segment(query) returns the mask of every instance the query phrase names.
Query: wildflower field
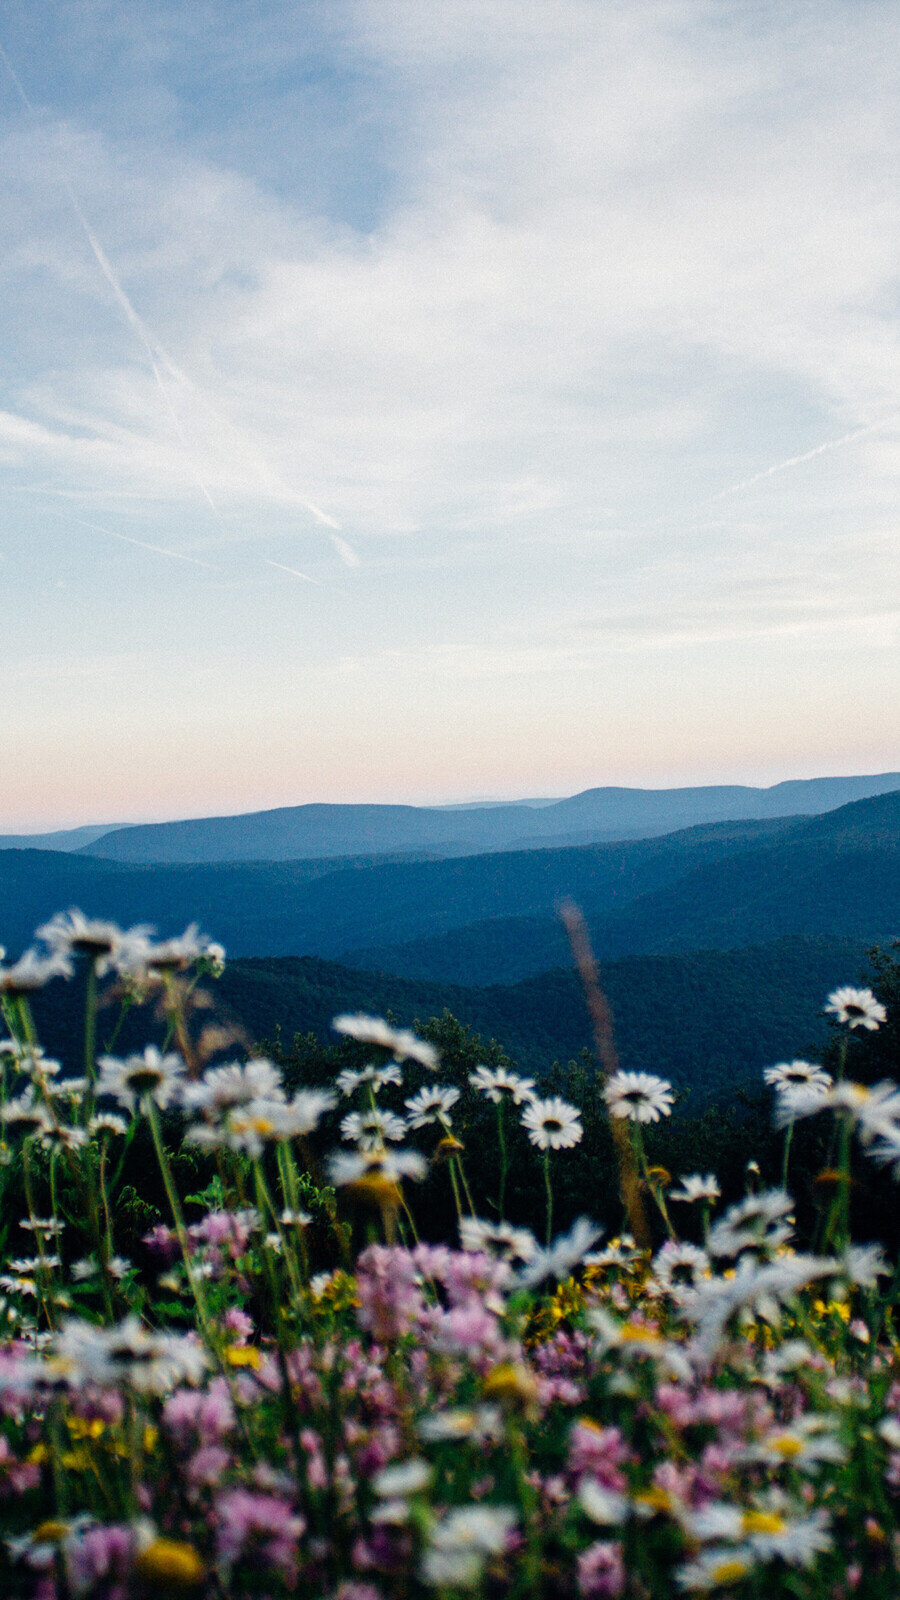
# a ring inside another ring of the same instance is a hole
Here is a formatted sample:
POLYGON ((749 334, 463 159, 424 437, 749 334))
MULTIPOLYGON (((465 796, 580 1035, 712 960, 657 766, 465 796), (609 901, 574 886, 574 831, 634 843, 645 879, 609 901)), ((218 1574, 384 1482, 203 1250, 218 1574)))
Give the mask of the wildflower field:
POLYGON ((599 1059, 542 1084, 519 1076, 496 1049, 466 1060, 439 1026, 415 1033, 363 1014, 335 1018, 339 1070, 299 1083, 286 1054, 255 1055, 217 1011, 214 986, 224 953, 194 929, 166 942, 71 913, 54 918, 19 962, 0 966, 2 1097, 0 1132, 0 1595, 50 1600, 196 1595, 197 1600, 383 1600, 472 1593, 489 1597, 842 1596, 896 1597, 900 1583, 900 1349, 894 1175, 900 1168, 900 1090, 889 1076, 896 966, 882 955, 871 988, 842 987, 826 999, 835 1035, 824 1062, 774 1062, 766 1074, 772 1129, 757 1152, 742 1141, 740 1174, 693 1170, 670 1083, 651 1073, 619 1071, 603 997, 584 962, 599 1059), (60 1064, 42 1051, 31 1002, 51 980, 77 985, 84 1000, 83 1060, 60 1064), (115 1053, 138 1017, 153 1043, 115 1053))

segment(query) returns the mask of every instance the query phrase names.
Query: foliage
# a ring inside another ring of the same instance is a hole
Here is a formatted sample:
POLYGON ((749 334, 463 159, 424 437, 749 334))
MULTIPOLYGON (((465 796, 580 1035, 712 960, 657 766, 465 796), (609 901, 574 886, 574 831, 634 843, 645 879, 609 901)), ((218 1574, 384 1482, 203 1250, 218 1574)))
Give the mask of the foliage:
POLYGON ((162 944, 69 914, 44 931, 46 950, 0 970, 0 993, 10 1036, 2 1061, 3 1321, 0 1361, 0 1592, 14 1600, 143 1600, 182 1592, 204 1600, 420 1600, 424 1595, 659 1600, 681 1591, 744 1597, 894 1596, 900 1574, 900 1270, 849 1231, 877 1234, 900 1160, 900 1091, 882 1081, 896 1066, 900 966, 893 951, 874 953, 872 990, 840 1003, 823 1067, 793 1062, 763 1103, 670 1119, 670 1086, 651 1074, 601 1075, 588 1052, 550 1069, 539 1090, 449 1012, 411 1031, 363 1014, 337 1019, 341 1042, 330 1048, 308 1032, 251 1059, 209 1003, 222 953, 194 931, 162 944), (67 1078, 39 1048, 30 998, 54 971, 79 975, 85 1007, 81 1078, 67 1078), (160 1027, 160 1045, 118 1057, 95 1047, 105 994, 160 1027))
MULTIPOLYGON (((821 1017, 821 995, 864 966, 866 946, 862 941, 785 939, 760 947, 629 957, 603 964, 603 983, 614 1012, 619 1053, 623 1066, 665 1074, 693 1106, 741 1088, 756 1088, 763 1066, 790 1050, 814 1051, 823 1048, 828 1034, 821 1017)), ((332 1038, 331 1018, 342 1010, 391 1011, 406 1023, 450 1013, 463 1018, 483 1039, 498 1038, 522 1072, 542 1078, 553 1059, 577 1058, 591 1039, 583 994, 570 964, 515 985, 467 989, 351 969, 313 957, 243 959, 230 963, 214 994, 217 1016, 242 1020, 245 1041, 271 1039, 280 1025, 287 1036, 313 1033, 323 1045, 332 1038)), ((81 996, 76 984, 52 984, 34 1000, 41 1037, 53 1052, 72 1059, 80 1049, 81 996)), ((145 1038, 143 1013, 135 1009, 118 1034, 118 1048, 137 1048, 145 1038)), ((98 1022, 98 1037, 105 1042, 117 1023, 117 1007, 104 1006, 98 1022)))

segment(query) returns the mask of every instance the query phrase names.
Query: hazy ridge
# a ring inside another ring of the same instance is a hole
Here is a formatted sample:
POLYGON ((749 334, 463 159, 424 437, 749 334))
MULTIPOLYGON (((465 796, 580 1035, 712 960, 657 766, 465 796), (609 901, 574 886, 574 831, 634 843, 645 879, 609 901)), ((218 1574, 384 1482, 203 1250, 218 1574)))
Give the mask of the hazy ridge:
POLYGON ((87 853, 121 861, 191 862, 277 860, 426 850, 452 854, 661 834, 705 823, 821 813, 858 799, 900 789, 900 772, 879 775, 790 780, 765 789, 742 786, 703 786, 658 790, 600 787, 538 807, 532 802, 443 808, 385 805, 304 805, 239 815, 132 826, 103 833, 103 837, 83 846, 87 853))

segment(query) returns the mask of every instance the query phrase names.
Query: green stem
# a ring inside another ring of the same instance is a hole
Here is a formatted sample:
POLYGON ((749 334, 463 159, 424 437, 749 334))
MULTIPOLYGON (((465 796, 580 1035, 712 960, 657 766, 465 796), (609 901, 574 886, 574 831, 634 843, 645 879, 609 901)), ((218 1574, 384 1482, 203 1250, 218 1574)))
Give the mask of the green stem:
POLYGON ((549 1249, 552 1239, 553 1207, 553 1197, 550 1173, 550 1152, 548 1148, 544 1152, 544 1172, 547 1209, 546 1234, 546 1244, 549 1249))
POLYGON ((833 1240, 836 1249, 842 1249, 848 1243, 849 1225, 850 1153, 851 1135, 851 1120, 845 1112, 839 1118, 837 1178, 837 1190, 831 1203, 823 1241, 823 1249, 827 1250, 833 1240))
POLYGON ((96 963, 91 959, 88 964, 86 984, 84 1043, 84 1055, 85 1075, 91 1087, 96 1082, 96 1030, 97 1008, 97 984, 96 963))
POLYGON ((104 1225, 104 1232, 106 1255, 106 1267, 114 1254, 112 1230, 105 1173, 108 1150, 108 1136, 102 1136, 102 1140, 99 1158, 99 1183, 101 1203, 104 1225))
POLYGON ((649 1191, 663 1220, 669 1238, 675 1240, 677 1236, 670 1219, 662 1190, 651 1178, 640 1123, 631 1122, 632 1142, 637 1166, 644 1183, 649 1191))
POLYGON ((788 1124, 785 1136, 782 1171, 782 1187, 787 1193, 788 1181, 789 1157, 794 1129, 794 1122, 788 1124))
POLYGON ((213 1336, 203 1285, 194 1268, 190 1243, 180 1203, 162 1137, 158 1111, 153 1099, 147 1096, 142 1106, 150 1125, 155 1151, 163 1180, 188 1280, 197 1310, 202 1333, 211 1351, 218 1356, 218 1351, 213 1336))
MULTIPOLYGON (((296 1262, 279 1215, 276 1210, 266 1180, 261 1161, 256 1157, 253 1161, 253 1166, 258 1203, 261 1211, 268 1211, 277 1233, 283 1258, 285 1262, 298 1313, 303 1309, 303 1300, 302 1285, 296 1262)), ((265 1241, 262 1242, 262 1252, 268 1263, 265 1241)), ((276 1296, 274 1304, 278 1314, 278 1300, 276 1296)))
POLYGON ((504 1122, 505 1098, 502 1094, 497 1104, 497 1124, 501 1166, 499 1197, 499 1217, 502 1222, 505 1218, 505 1196, 507 1177, 508 1163, 504 1122))
POLYGON ((29 1141, 27 1137, 22 1146, 23 1180, 27 1209, 32 1228, 32 1235, 40 1265, 38 1273, 38 1290, 48 1327, 52 1330, 55 1326, 52 1304, 47 1297, 48 1270, 45 1263, 44 1242, 42 1233, 35 1225, 36 1217, 29 1156, 29 1141))
POLYGON ((113 1051, 126 1017, 137 1002, 131 994, 127 994, 123 999, 120 1006, 118 1017, 112 1032, 105 1044, 105 1051, 108 1055, 113 1051))
POLYGON ((458 1183, 453 1160, 448 1161, 448 1169, 454 1197, 458 1217, 461 1221, 462 1215, 462 1208, 458 1183))

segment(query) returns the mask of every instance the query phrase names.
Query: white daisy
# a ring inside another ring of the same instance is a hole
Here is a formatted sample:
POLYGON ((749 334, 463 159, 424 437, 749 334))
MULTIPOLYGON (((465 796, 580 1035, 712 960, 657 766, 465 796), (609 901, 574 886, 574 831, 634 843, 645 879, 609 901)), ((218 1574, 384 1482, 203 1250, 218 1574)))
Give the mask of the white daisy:
POLYGON ((61 1265, 61 1258, 57 1255, 46 1254, 42 1257, 21 1258, 9 1260, 8 1265, 11 1271, 21 1274, 31 1275, 42 1270, 53 1270, 61 1265))
POLYGON ((259 1158, 266 1143, 304 1136, 315 1129, 322 1115, 334 1105, 334 1096, 330 1091, 308 1090, 298 1092, 290 1102, 279 1099, 256 1099, 245 1105, 233 1105, 218 1124, 206 1123, 192 1126, 186 1133, 186 1140, 208 1148, 224 1147, 245 1153, 253 1159, 259 1158))
POLYGON ((58 1237, 64 1231, 65 1223, 55 1218, 38 1218, 29 1219, 20 1219, 19 1226, 23 1230, 39 1234, 44 1238, 58 1237))
POLYGON ((345 1096, 349 1097, 361 1086, 369 1086, 375 1094, 386 1084, 402 1085, 402 1073, 399 1065, 395 1062, 388 1062, 381 1066, 370 1064, 359 1070, 345 1069, 339 1073, 335 1081, 337 1089, 345 1096))
POLYGON ((428 1545, 422 1559, 421 1577, 429 1586, 443 1589, 449 1587, 474 1588, 479 1585, 485 1561, 489 1556, 499 1554, 505 1549, 516 1523, 516 1513, 512 1508, 489 1505, 470 1505, 451 1510, 431 1528, 428 1545))
POLYGON ((585 1257, 602 1233, 602 1229, 585 1217, 579 1217, 568 1234, 558 1237, 549 1248, 538 1248, 531 1254, 519 1275, 518 1282, 523 1287, 532 1289, 547 1278, 564 1280, 585 1257))
POLYGON ((409 1120, 409 1128, 416 1129, 438 1122, 451 1126, 450 1111, 460 1097, 460 1092, 457 1088, 449 1086, 423 1087, 416 1095, 405 1100, 405 1105, 410 1113, 409 1120))
POLYGON ((379 1149, 385 1141, 401 1142, 407 1130, 405 1119, 387 1110, 374 1109, 361 1113, 350 1113, 343 1118, 340 1125, 342 1138, 357 1144, 361 1150, 369 1151, 379 1149))
POLYGON ((683 1300, 711 1270, 711 1263, 706 1251, 689 1243, 667 1241, 659 1250, 653 1261, 653 1271, 662 1288, 676 1300, 683 1300))
POLYGON ((41 1127, 47 1122, 48 1116, 44 1106, 36 1100, 33 1089, 30 1085, 22 1095, 12 1099, 0 1107, 0 1120, 8 1124, 22 1124, 33 1127, 41 1127))
POLYGON ((517 1105, 535 1098, 534 1092, 535 1086, 534 1080, 522 1077, 517 1074, 502 1067, 494 1069, 480 1064, 469 1078, 470 1083, 495 1104, 509 1098, 517 1105))
POLYGON ((201 960, 208 962, 216 974, 224 969, 225 951, 223 946, 200 933, 198 925, 193 922, 181 935, 153 944, 147 940, 134 937, 126 958, 120 960, 120 967, 139 975, 185 970, 201 960))
POLYGON ((840 1259, 842 1275, 852 1285, 869 1289, 876 1289, 879 1276, 888 1276, 891 1270, 887 1265, 882 1248, 879 1244, 857 1245, 850 1244, 845 1250, 840 1259))
POLYGON ((832 1259, 798 1255, 789 1255, 761 1265, 748 1256, 742 1256, 733 1274, 700 1280, 682 1308, 682 1316, 696 1324, 696 1333, 689 1348, 693 1361, 701 1365, 712 1358, 726 1325, 735 1313, 747 1307, 764 1321, 774 1324, 780 1320, 780 1308, 786 1299, 811 1283, 834 1273, 836 1264, 832 1259))
POLYGON ((115 1136, 124 1136, 128 1130, 128 1126, 123 1118, 113 1113, 101 1112, 92 1117, 88 1125, 91 1133, 96 1136, 105 1133, 115 1136))
POLYGON ((433 1470, 429 1463, 421 1458, 417 1457, 400 1462, 392 1463, 378 1472, 372 1480, 372 1488, 377 1496, 389 1499, 403 1497, 420 1492, 430 1485, 433 1474, 433 1470))
POLYGON ((73 968, 66 957, 55 953, 48 956, 41 955, 33 948, 27 949, 17 962, 9 966, 0 965, 0 993, 12 996, 23 996, 42 988, 56 976, 71 977, 73 968))
POLYGON ((759 1463, 771 1467, 788 1467, 795 1470, 805 1470, 815 1473, 823 1462, 839 1463, 845 1460, 846 1450, 834 1435, 835 1419, 829 1416, 804 1414, 786 1426, 775 1425, 759 1442, 743 1447, 737 1459, 747 1463, 759 1463))
POLYGON ((816 1556, 831 1547, 832 1541, 828 1528, 829 1520, 827 1512, 819 1510, 805 1516, 791 1518, 782 1511, 769 1508, 747 1508, 714 1501, 703 1508, 683 1515, 683 1524, 692 1538, 704 1542, 723 1540, 731 1542, 743 1541, 764 1560, 779 1558, 792 1565, 809 1566, 816 1556))
POLYGON ((0 1287, 10 1292, 22 1295, 37 1297, 37 1287, 35 1279, 31 1277, 2 1274, 0 1278, 0 1287))
POLYGON ((757 1558, 751 1547, 747 1544, 730 1549, 715 1550, 703 1554, 696 1560, 686 1564, 676 1570, 676 1578, 680 1588, 703 1593, 718 1589, 731 1589, 751 1574, 757 1564, 757 1558))
POLYGON ((332 1027, 338 1032, 362 1042, 375 1044, 388 1051, 398 1060, 412 1059, 431 1070, 436 1070, 439 1062, 439 1053, 434 1046, 418 1038, 411 1030, 394 1028, 382 1018, 360 1013, 356 1014, 342 1014, 333 1019, 332 1027))
POLYGON ((842 1113, 851 1119, 862 1142, 868 1145, 876 1136, 890 1141, 900 1136, 900 1088, 889 1079, 869 1087, 846 1079, 825 1090, 804 1088, 786 1089, 779 1094, 775 1112, 775 1125, 780 1126, 826 1110, 842 1113))
POLYGON ((655 1075, 642 1072, 620 1071, 611 1077, 604 1090, 604 1096, 611 1116, 628 1118, 639 1123, 657 1122, 662 1116, 670 1116, 674 1100, 671 1083, 655 1075))
POLYGON ((146 1046, 142 1054, 133 1054, 124 1059, 108 1056, 99 1058, 100 1073, 97 1084, 97 1095, 110 1094, 130 1110, 150 1100, 163 1109, 174 1099, 180 1089, 185 1070, 185 1063, 179 1055, 171 1053, 162 1056, 156 1046, 146 1046))
POLYGON ((43 1085, 46 1094, 53 1098, 79 1100, 90 1086, 87 1077, 70 1077, 54 1082, 49 1082, 43 1085))
POLYGON ((142 1392, 160 1394, 183 1382, 200 1382, 207 1365, 206 1352, 195 1336, 154 1333, 143 1326, 135 1316, 130 1316, 114 1328, 100 1328, 75 1319, 66 1323, 56 1342, 57 1355, 70 1367, 69 1383, 95 1382, 103 1385, 125 1380, 132 1388, 142 1392))
POLYGON ((887 1020, 887 1013, 885 1008, 868 988, 860 989, 849 986, 844 986, 837 989, 828 996, 825 1011, 835 1016, 836 1020, 852 1029, 862 1027, 870 1031, 876 1031, 882 1023, 887 1020))
POLYGON ((634 1237, 628 1233, 612 1239, 604 1249, 585 1257, 585 1266, 604 1268, 613 1267, 620 1268, 627 1268, 644 1259, 644 1252, 637 1247, 634 1237))
POLYGON ((693 1204, 699 1202, 711 1203, 720 1198, 721 1192, 717 1179, 711 1173, 704 1176, 694 1174, 681 1179, 681 1190, 672 1190, 668 1196, 669 1200, 693 1204))
POLYGON ((595 1478, 585 1475, 579 1481, 577 1496, 580 1507, 592 1521, 602 1526, 610 1526, 624 1523, 628 1513, 628 1499, 623 1495, 611 1490, 603 1485, 595 1478))
POLYGON ((288 1103, 278 1100, 269 1103, 274 1107, 272 1112, 278 1132, 277 1138, 305 1137, 317 1128, 323 1116, 335 1107, 336 1099, 332 1090, 312 1089, 297 1091, 288 1103))
POLYGON ((246 1104, 256 1099, 284 1100, 281 1070, 266 1058, 256 1058, 244 1063, 232 1062, 207 1070, 200 1081, 186 1085, 183 1098, 186 1105, 214 1110, 234 1105, 246 1104))
POLYGON ((791 1237, 792 1229, 789 1221, 794 1206, 791 1198, 784 1190, 773 1190, 750 1196, 730 1208, 710 1231, 707 1246, 710 1254, 717 1257, 735 1257, 746 1250, 766 1253, 774 1251, 791 1237))
POLYGON ((683 1346, 666 1339, 652 1327, 639 1322, 619 1321, 600 1308, 594 1308, 587 1312, 587 1321, 595 1331, 595 1348, 598 1356, 605 1356, 615 1349, 621 1362, 638 1358, 648 1359, 684 1381, 692 1381, 692 1369, 683 1346))
POLYGON ((414 1151, 400 1151, 382 1150, 375 1152, 364 1152, 352 1153, 337 1151, 329 1157, 328 1167, 330 1182, 336 1186, 343 1186, 357 1183, 366 1178, 378 1178, 390 1183, 397 1183, 407 1177, 419 1181, 426 1176, 427 1164, 421 1155, 414 1151))
POLYGON ((433 1412, 418 1421, 417 1430, 421 1439, 431 1442, 460 1441, 466 1439, 478 1442, 502 1439, 504 1431, 503 1417, 499 1407, 492 1405, 481 1405, 471 1409, 461 1408, 433 1412))
POLYGON ((67 1126, 48 1118, 42 1125, 39 1131, 38 1138, 41 1147, 53 1151, 71 1151, 79 1149, 87 1144, 89 1137, 88 1131, 84 1128, 67 1126))
POLYGON ((526 1128, 530 1141, 541 1150, 572 1148, 582 1140, 583 1130, 578 1109, 557 1096, 544 1100, 534 1098, 527 1103, 522 1115, 522 1126, 526 1128))
POLYGON ((517 1228, 506 1222, 495 1223, 472 1217, 461 1217, 459 1225, 460 1239, 463 1251, 490 1254, 508 1262, 527 1262, 537 1253, 538 1245, 534 1236, 527 1228, 517 1228))
POLYGON ((73 907, 68 912, 59 913, 37 931, 37 937, 57 955, 67 958, 73 955, 83 956, 94 962, 98 976, 105 976, 110 970, 118 967, 120 957, 129 947, 129 941, 147 937, 152 931, 149 926, 134 927, 126 933, 113 922, 85 917, 79 909, 73 907))
POLYGON ((61 1063, 51 1058, 47 1057, 42 1049, 36 1049, 22 1056, 18 1063, 18 1070, 25 1075, 30 1076, 35 1083, 47 1089, 49 1085, 49 1080, 59 1075, 62 1070, 61 1063))
POLYGON ((779 1090, 798 1088, 828 1089, 832 1083, 832 1077, 818 1065, 800 1059, 796 1059, 788 1063, 780 1063, 764 1069, 763 1076, 766 1084, 779 1090))

